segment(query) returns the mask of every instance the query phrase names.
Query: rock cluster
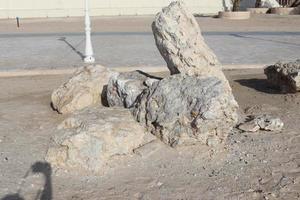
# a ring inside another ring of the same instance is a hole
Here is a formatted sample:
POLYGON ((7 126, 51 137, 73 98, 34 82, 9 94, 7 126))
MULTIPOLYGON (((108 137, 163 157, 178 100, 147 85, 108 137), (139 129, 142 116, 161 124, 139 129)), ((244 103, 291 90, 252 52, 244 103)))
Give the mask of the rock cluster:
POLYGON ((237 114, 238 106, 233 96, 229 84, 222 71, 218 61, 214 54, 204 42, 200 29, 195 19, 192 14, 188 12, 183 3, 181 1, 171 3, 168 7, 164 8, 156 17, 152 27, 157 46, 168 65, 171 75, 161 80, 147 81, 151 83, 146 83, 147 76, 142 77, 134 72, 118 75, 111 78, 108 85, 108 101, 111 106, 115 105, 130 108, 136 120, 142 124, 153 134, 167 144, 173 147, 179 145, 189 145, 201 142, 204 144, 215 144, 224 141, 229 133, 237 122, 237 114))
POLYGON ((241 130, 248 132, 255 132, 259 130, 274 131, 279 131, 283 129, 284 124, 279 118, 270 116, 271 115, 260 115, 258 116, 249 116, 249 119, 244 123, 240 124, 238 128, 241 130))
POLYGON ((51 98, 52 105, 54 109, 63 114, 70 113, 87 107, 97 103, 101 103, 101 95, 104 87, 107 83, 112 72, 106 68, 102 66, 98 65, 92 65, 79 68, 72 77, 72 78, 55 90, 53 92, 51 98))
POLYGON ((119 156, 132 153, 135 148, 137 153, 146 157, 149 153, 149 148, 160 148, 156 141, 151 143, 156 137, 172 147, 179 145, 190 145, 198 143, 214 145, 226 140, 228 134, 236 124, 238 120, 237 112, 238 106, 234 98, 229 84, 223 73, 216 57, 203 40, 200 29, 193 16, 186 9, 182 2, 174 2, 157 15, 152 27, 158 49, 166 61, 171 72, 171 76, 159 79, 138 71, 122 73, 112 72, 101 66, 90 66, 82 68, 66 83, 52 93, 52 105, 59 113, 70 113, 77 111, 64 121, 59 127, 58 133, 52 139, 51 145, 47 153, 46 160, 55 166, 71 169, 81 169, 94 172, 100 172, 110 161, 119 156), (116 108, 94 107, 86 108, 101 101, 101 95, 105 94, 108 105, 116 108), (144 127, 153 134, 147 134, 144 127), (142 147, 145 143, 150 144, 142 147), (130 108, 129 110, 120 107, 130 108))
POLYGON ((57 134, 53 138, 49 149, 47 153, 46 160, 55 166, 67 169, 80 170, 94 172, 101 172, 108 162, 112 160, 113 158, 124 155, 131 154, 135 148, 139 147, 155 139, 155 137, 145 133, 144 128, 135 121, 128 110, 115 108, 92 107, 73 114, 73 115, 66 119, 59 125, 57 134))
POLYGON ((264 71, 267 77, 268 81, 272 84, 277 87, 284 93, 292 92, 292 93, 300 91, 300 60, 296 60, 295 62, 283 63, 279 62, 274 65, 268 66, 264 71))

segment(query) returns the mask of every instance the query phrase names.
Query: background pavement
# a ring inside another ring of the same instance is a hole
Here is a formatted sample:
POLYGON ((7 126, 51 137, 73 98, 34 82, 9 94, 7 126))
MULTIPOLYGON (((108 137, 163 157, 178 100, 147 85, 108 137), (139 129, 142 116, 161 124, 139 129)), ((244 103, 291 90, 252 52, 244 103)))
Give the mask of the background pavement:
MULTIPOLYGON (((300 58, 300 16, 293 16, 285 17, 260 15, 262 16, 256 16, 249 20, 236 21, 215 19, 216 18, 197 18, 204 35, 205 40, 217 55, 222 64, 227 64, 248 65, 259 64, 271 64, 279 60, 290 61, 300 58)), ((78 18, 70 19, 56 19, 22 20, 20 28, 16 28, 13 20, 4 20, 0 21, 0 64, 0 71, 27 69, 62 69, 76 67, 83 65, 82 58, 84 54, 84 50, 85 44, 82 19, 78 18)), ((150 27, 153 16, 147 17, 117 17, 93 18, 93 28, 94 32, 92 37, 94 50, 97 63, 110 67, 161 66, 165 64, 156 47, 150 27)))

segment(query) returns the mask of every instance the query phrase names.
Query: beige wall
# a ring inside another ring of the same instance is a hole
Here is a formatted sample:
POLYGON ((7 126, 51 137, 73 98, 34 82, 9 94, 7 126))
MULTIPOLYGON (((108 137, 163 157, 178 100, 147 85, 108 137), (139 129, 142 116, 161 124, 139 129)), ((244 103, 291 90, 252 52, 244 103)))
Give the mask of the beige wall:
MULTIPOLYGON (((43 17, 56 17, 79 16, 83 16, 84 12, 83 13, 84 0, 0 0, 0 18, 14 18, 18 16, 22 18, 43 17)), ((172 0, 90 0, 91 15, 96 16, 135 15, 149 15, 157 13, 162 7, 168 5, 172 0)), ((221 0, 184 0, 192 12, 204 14, 211 13, 216 13, 224 8, 221 0)))

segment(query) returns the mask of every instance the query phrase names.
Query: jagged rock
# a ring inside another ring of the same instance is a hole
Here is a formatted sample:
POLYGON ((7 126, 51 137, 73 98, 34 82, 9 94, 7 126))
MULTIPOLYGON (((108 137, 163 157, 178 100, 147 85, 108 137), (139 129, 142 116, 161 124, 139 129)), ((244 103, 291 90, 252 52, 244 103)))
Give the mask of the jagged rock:
POLYGON ((284 124, 279 118, 273 117, 269 115, 260 115, 258 116, 249 116, 249 119, 244 123, 240 124, 238 128, 241 130, 248 132, 255 132, 259 130, 274 131, 279 131, 283 129, 284 124))
POLYGON ((72 77, 72 78, 62 85, 57 89, 53 91, 51 98, 53 108, 59 112, 63 114, 67 113, 71 113, 77 110, 79 110, 97 103, 101 103, 101 95, 103 88, 107 83, 112 72, 106 68, 102 66, 98 65, 91 65, 89 66, 83 67, 77 70, 72 77))
POLYGON ((152 85, 153 81, 154 82, 159 80, 157 79, 150 78, 150 76, 138 71, 137 71, 132 72, 116 73, 110 77, 107 88, 107 98, 108 104, 110 107, 117 106, 122 107, 129 108, 133 105, 137 98, 143 91, 143 90, 152 85))
POLYGON ((123 155, 131 154, 135 148, 137 148, 155 139, 155 137, 149 133, 145 133, 144 128, 134 121, 129 111, 123 109, 99 107, 92 107, 76 113, 69 118, 65 119, 58 128, 58 132, 52 139, 50 147, 47 153, 46 160, 54 166, 72 170, 80 170, 92 172, 101 172, 104 168, 111 160, 123 155))
POLYGON ((177 1, 172 3, 167 7, 165 7, 156 17, 152 25, 153 32, 156 42, 156 44, 161 54, 166 61, 171 74, 183 73, 189 75, 198 75, 213 76, 225 81, 227 81, 222 71, 218 60, 216 56, 206 44, 201 34, 201 31, 197 22, 192 14, 187 9, 182 1, 177 1))
POLYGON ((200 142, 205 144, 219 143, 226 139, 228 134, 236 124, 238 119, 237 112, 238 106, 229 88, 221 81, 217 77, 189 76, 181 74, 173 75, 153 84, 149 89, 145 90, 139 97, 136 103, 132 109, 132 112, 136 119, 138 121, 144 125, 155 135, 165 143, 173 147, 177 145, 188 145, 200 142))
POLYGON ((300 91, 300 60, 296 60, 295 62, 283 63, 279 62, 274 65, 268 66, 264 71, 266 75, 269 82, 275 86, 279 87, 281 91, 285 93, 290 92, 296 92, 300 91))

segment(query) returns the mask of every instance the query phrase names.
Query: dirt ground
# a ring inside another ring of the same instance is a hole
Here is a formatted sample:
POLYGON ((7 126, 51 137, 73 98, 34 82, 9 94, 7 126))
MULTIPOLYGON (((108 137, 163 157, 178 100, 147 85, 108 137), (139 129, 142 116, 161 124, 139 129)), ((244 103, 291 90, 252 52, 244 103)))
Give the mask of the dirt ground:
POLYGON ((262 70, 235 70, 225 72, 232 86, 234 94, 240 106, 241 115, 250 114, 268 113, 280 117, 285 124, 284 129, 280 132, 271 132, 243 133, 235 129, 230 135, 225 145, 214 149, 201 145, 171 149, 166 147, 143 157, 133 154, 113 162, 110 167, 101 174, 93 175, 54 169, 49 166, 43 160, 51 137, 54 133, 57 125, 65 117, 51 110, 50 105, 50 95, 52 90, 66 80, 67 75, 0 78, 0 199, 38 199, 39 195, 46 199, 75 199, 83 199, 87 200, 98 199, 240 199, 300 199, 300 105, 300 94, 281 94, 267 84, 262 70), (29 172, 32 167, 36 173, 29 172))

